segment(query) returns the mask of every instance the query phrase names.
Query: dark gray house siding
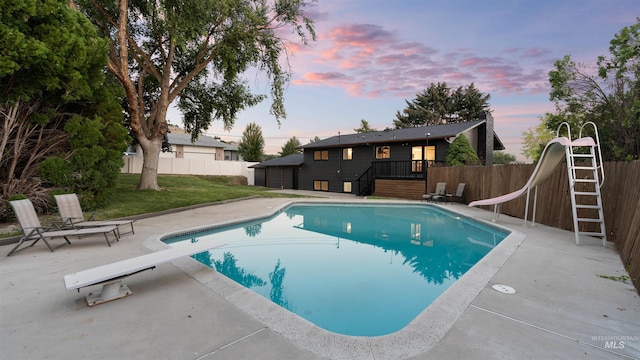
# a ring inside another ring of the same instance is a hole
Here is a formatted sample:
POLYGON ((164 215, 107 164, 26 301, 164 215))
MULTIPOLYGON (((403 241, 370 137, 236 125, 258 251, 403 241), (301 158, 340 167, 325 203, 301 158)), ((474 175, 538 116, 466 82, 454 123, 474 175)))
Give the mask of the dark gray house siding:
POLYGON ((298 189, 297 184, 298 168, 289 166, 290 167, 270 167, 266 168, 266 187, 272 188, 287 189, 298 189))
POLYGON ((486 165, 492 165, 493 150, 503 150, 504 146, 493 130, 493 119, 489 113, 478 120, 432 126, 343 135, 336 136, 321 140, 302 146, 303 153, 270 160, 252 167, 265 170, 256 172, 255 184, 265 183, 267 187, 336 192, 347 192, 362 195, 371 193, 375 178, 424 180, 426 166, 435 166, 444 164, 449 145, 459 134, 466 134, 479 157, 486 165), (435 149, 434 159, 423 160, 423 152, 426 147, 435 149), (351 149, 351 159, 342 158, 344 149, 351 149), (412 158, 414 146, 417 150, 417 159, 412 158), (382 150, 386 156, 382 157, 377 156, 378 150, 382 150))
POLYGON ((252 166, 250 167, 254 169, 254 184, 258 186, 262 186, 270 188, 283 189, 298 189, 298 175, 303 163, 303 154, 295 154, 284 157, 272 159, 252 166))
MULTIPOLYGON (((361 190, 359 180, 371 166, 374 161, 380 163, 387 163, 391 166, 397 166, 396 162, 403 162, 405 167, 411 166, 412 154, 412 147, 416 146, 421 147, 427 144, 425 137, 425 141, 418 141, 394 143, 364 144, 331 148, 315 148, 304 151, 304 164, 300 172, 299 189, 306 190, 315 190, 314 181, 328 181, 328 192, 345 192, 345 183, 351 183, 351 193, 358 194, 361 190), (376 159, 376 148, 382 146, 389 146, 389 158, 376 159), (328 160, 314 160, 315 151, 328 151, 328 160), (343 149, 352 148, 352 160, 346 160, 342 159, 343 149)), ((443 162, 448 144, 440 140, 430 140, 427 145, 436 147, 436 157, 435 162, 443 162)), ((420 170, 415 174, 417 178, 422 179, 420 170)))
POLYGON ((267 168, 254 168, 254 185, 257 186, 267 187, 266 180, 266 172, 267 168))
POLYGON ((373 150, 369 145, 352 146, 352 160, 343 160, 342 157, 343 148, 321 148, 304 152, 304 164, 300 172, 299 181, 299 188, 305 190, 314 190, 314 181, 324 181, 328 182, 328 189, 324 191, 335 192, 344 192, 344 182, 350 182, 352 185, 352 191, 357 193, 357 189, 353 183, 369 168, 373 157, 373 150), (328 160, 314 160, 314 155, 315 151, 328 151, 328 160))

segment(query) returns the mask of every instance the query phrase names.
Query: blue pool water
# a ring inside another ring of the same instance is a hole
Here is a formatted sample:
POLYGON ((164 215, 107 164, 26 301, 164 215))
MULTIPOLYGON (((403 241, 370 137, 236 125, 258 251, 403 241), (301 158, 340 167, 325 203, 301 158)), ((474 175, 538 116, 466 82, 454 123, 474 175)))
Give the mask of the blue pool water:
POLYGON ((211 251, 193 255, 195 259, 326 330, 345 335, 364 336, 377 336, 389 334, 402 329, 453 283, 509 234, 502 231, 439 208, 426 205, 357 205, 306 204, 289 206, 270 218, 163 240, 172 246, 178 246, 207 239, 223 239, 228 245, 211 251))

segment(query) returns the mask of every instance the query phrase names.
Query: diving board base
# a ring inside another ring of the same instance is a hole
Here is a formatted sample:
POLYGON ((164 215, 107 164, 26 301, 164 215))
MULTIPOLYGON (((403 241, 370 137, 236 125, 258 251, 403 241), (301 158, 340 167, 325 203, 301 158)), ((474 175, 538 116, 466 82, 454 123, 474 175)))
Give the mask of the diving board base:
POLYGON ((87 303, 90 307, 129 296, 129 295, 133 294, 126 285, 122 283, 122 278, 121 278, 102 284, 101 292, 96 294, 90 293, 85 297, 87 303))
POLYGON ((118 299, 133 294, 122 282, 123 279, 140 272, 155 268, 157 265, 171 261, 185 256, 189 256, 221 247, 227 244, 222 241, 216 241, 212 242, 202 242, 168 249, 131 258, 85 270, 65 275, 64 280, 66 291, 74 290, 90 286, 103 284, 101 292, 95 295, 89 294, 86 298, 88 305, 91 306, 118 299))

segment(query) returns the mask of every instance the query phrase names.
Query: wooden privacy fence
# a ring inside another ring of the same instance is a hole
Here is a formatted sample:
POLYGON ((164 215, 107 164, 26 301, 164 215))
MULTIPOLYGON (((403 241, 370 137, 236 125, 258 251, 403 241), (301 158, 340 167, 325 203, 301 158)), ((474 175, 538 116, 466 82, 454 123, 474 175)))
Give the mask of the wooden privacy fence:
MULTIPOLYGON (((604 164, 605 180, 601 189, 605 222, 608 241, 615 243, 624 265, 636 288, 640 293, 640 160, 631 162, 609 162, 604 164)), ((464 194, 465 203, 477 200, 495 197, 520 189, 528 180, 535 166, 518 164, 493 166, 439 167, 429 168, 427 178, 428 192, 433 192, 437 182, 447 182, 447 193, 454 192, 458 183, 466 183, 464 194)), ((562 229, 573 231, 573 222, 566 165, 562 164, 547 180, 540 184, 538 188, 536 222, 562 229)), ((425 188, 425 182, 420 180, 376 180, 375 195, 380 196, 413 199, 421 199, 425 188)), ((524 219, 526 196, 501 204, 501 213, 524 219)), ((533 209, 533 201, 530 201, 529 220, 533 209)), ((493 210, 493 206, 486 206, 485 209, 493 210)))

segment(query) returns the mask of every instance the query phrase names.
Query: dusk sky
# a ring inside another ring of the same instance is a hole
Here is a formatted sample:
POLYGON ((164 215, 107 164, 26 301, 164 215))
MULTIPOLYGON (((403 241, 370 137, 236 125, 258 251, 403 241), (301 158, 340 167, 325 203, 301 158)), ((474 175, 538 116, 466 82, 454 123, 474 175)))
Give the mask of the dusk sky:
MULTIPOLYGON (((353 0, 347 1, 319 0, 307 6, 306 11, 315 21, 317 40, 301 47, 299 42, 291 43, 289 60, 294 76, 285 93, 286 119, 279 125, 269 113, 270 98, 258 106, 241 112, 232 130, 224 131, 221 122, 214 122, 206 134, 219 136, 227 141, 239 141, 247 124, 253 122, 261 126, 265 140, 265 154, 277 154, 288 139, 295 135, 304 145, 316 136, 322 138, 353 133, 363 119, 379 130, 392 126, 396 113, 406 107, 405 100, 412 100, 432 83, 447 82, 450 87, 466 86, 473 82, 480 91, 491 95, 490 106, 496 123, 495 131, 506 146, 506 151, 521 160, 521 133, 539 124, 539 117, 554 110, 554 105, 548 99, 549 91, 548 74, 556 60, 570 54, 574 61, 594 66, 599 55, 609 56, 609 42, 623 27, 633 25, 640 14, 640 1, 636 0, 495 0, 409 1, 353 0)), ((249 84, 262 93, 268 93, 269 85, 261 76, 249 75, 249 84)), ((181 125, 180 115, 171 110, 168 119, 172 124, 181 125)))

